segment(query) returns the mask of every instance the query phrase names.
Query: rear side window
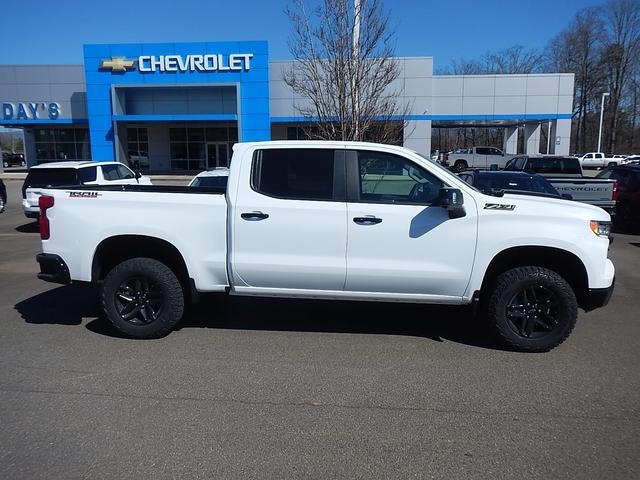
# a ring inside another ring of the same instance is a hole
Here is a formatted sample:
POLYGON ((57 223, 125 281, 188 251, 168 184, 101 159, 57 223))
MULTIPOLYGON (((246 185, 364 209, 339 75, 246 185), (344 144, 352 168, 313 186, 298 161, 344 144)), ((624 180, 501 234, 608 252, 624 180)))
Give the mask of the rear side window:
POLYGON ((73 185, 78 185, 77 169, 61 168, 43 168, 41 169, 32 169, 27 176, 25 180, 25 188, 50 186, 73 185))
POLYGON ((254 156, 252 175, 252 186, 255 191, 273 197, 287 199, 328 201, 333 200, 334 168, 334 150, 330 149, 267 149, 257 151, 254 156))
POLYGON ((88 167, 86 168, 79 169, 78 174, 79 183, 84 184, 90 182, 96 181, 97 170, 96 167, 88 167))
POLYGON ((476 150, 476 154, 481 155, 487 155, 491 154, 491 149, 486 147, 477 147, 476 150))

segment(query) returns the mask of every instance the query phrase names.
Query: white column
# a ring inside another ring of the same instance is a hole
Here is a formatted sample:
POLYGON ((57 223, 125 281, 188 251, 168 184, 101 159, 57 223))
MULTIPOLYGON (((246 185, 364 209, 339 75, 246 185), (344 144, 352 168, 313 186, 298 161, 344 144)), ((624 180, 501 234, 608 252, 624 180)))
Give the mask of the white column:
POLYGON ((37 164, 37 152, 35 144, 34 129, 35 127, 31 128, 23 128, 23 145, 25 158, 28 168, 37 164))
POLYGON ((428 157, 431 152, 431 120, 413 120, 411 121, 407 121, 404 128, 404 133, 403 146, 428 157))
POLYGON ((514 127, 506 127, 504 133, 504 140, 503 149, 504 153, 509 154, 517 154, 518 142, 518 126, 514 127))
POLYGON ((529 155, 534 155, 540 153, 540 146, 541 124, 525 124, 525 128, 524 132, 525 138, 525 153, 529 155))
POLYGON ((571 119, 559 119, 555 121, 555 134, 553 139, 552 137, 552 142, 555 143, 555 155, 570 155, 571 125, 571 119))

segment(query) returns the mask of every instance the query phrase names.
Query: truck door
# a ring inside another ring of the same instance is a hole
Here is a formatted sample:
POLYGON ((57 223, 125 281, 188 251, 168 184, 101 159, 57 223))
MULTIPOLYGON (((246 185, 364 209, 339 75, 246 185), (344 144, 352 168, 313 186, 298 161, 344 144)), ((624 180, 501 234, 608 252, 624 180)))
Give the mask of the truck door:
POLYGON ((489 169, 488 158, 491 149, 487 147, 476 147, 474 150, 474 164, 473 166, 478 168, 489 169))
POLYGON ((239 188, 232 211, 232 234, 230 252, 235 286, 242 287, 317 290, 343 290, 346 273, 346 253, 347 227, 344 176, 344 151, 331 148, 281 148, 256 149, 250 165, 246 164, 251 170, 250 175, 242 173, 239 188))
POLYGON ((347 278, 345 290, 363 292, 385 292, 399 294, 420 294, 450 296, 462 296, 469 281, 476 247, 477 211, 472 199, 468 197, 465 217, 450 220, 446 209, 432 204, 443 184, 437 177, 413 161, 395 154, 364 150, 348 151, 347 156, 348 211, 347 278))

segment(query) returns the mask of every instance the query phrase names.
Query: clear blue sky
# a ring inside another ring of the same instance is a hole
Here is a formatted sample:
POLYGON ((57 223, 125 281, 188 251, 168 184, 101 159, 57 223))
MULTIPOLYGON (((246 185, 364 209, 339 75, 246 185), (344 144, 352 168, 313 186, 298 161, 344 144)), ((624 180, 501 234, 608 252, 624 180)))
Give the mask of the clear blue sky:
MULTIPOLYGON (((82 44, 87 43, 127 43, 237 40, 269 40, 271 59, 286 59, 290 57, 287 47, 288 21, 283 12, 287 0, 226 0, 222 1, 166 0, 0 0, 0 64, 82 63, 82 44)), ((448 65, 451 60, 463 57, 468 59, 477 58, 488 50, 496 50, 517 44, 539 48, 566 26, 576 11, 584 6, 602 4, 602 0, 385 0, 385 8, 390 11, 397 34, 396 54, 402 56, 433 56, 436 68, 448 65)))

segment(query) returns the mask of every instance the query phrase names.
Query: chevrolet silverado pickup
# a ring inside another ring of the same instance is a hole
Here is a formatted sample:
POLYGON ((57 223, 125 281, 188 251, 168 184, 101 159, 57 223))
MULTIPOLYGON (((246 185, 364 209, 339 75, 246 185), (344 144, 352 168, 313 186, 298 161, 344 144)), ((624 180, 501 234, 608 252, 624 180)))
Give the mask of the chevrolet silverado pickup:
POLYGON ((456 172, 460 172, 468 168, 490 169, 493 165, 497 165, 497 168, 501 169, 505 167, 506 162, 510 160, 514 155, 505 154, 501 149, 490 147, 484 147, 481 146, 464 149, 458 149, 448 154, 446 162, 456 172))
POLYGON ((587 311, 607 304, 614 285, 614 266, 608 258, 610 216, 599 208, 562 199, 508 194, 493 196, 481 193, 439 165, 406 148, 379 144, 318 141, 236 143, 226 187, 180 187, 135 185, 58 187, 41 190, 39 219, 43 253, 37 256, 43 280, 61 283, 92 282, 100 286, 103 314, 119 331, 133 338, 165 336, 182 318, 186 302, 197 300, 199 292, 219 292, 233 295, 404 302, 477 306, 472 310, 489 321, 498 338, 511 348, 526 351, 546 351, 560 344, 574 328, 579 307, 587 311))
POLYGON ((512 158, 505 166, 506 171, 522 171, 540 174, 545 177, 560 194, 567 196, 576 201, 590 204, 602 208, 611 214, 615 213, 618 190, 617 182, 613 180, 585 177, 579 160, 575 157, 542 156, 536 157, 523 155, 512 158))

